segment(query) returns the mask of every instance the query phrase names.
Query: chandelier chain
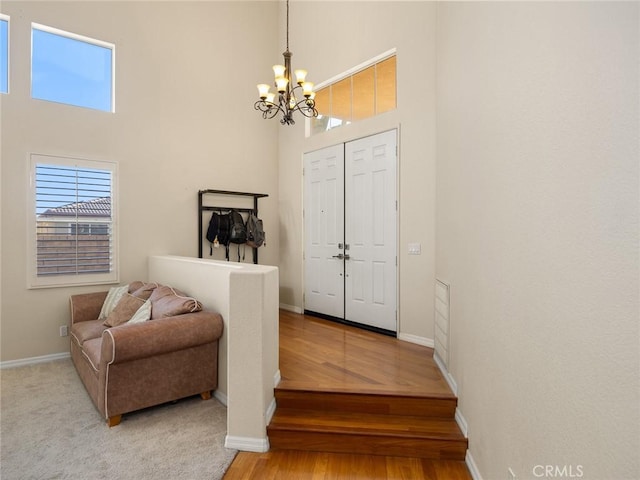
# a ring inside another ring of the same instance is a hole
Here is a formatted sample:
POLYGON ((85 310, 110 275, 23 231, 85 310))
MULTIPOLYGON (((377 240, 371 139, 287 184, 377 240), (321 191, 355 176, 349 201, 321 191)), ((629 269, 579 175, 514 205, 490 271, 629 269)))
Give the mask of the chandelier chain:
POLYGON ((289 0, 287 0, 286 3, 286 51, 289 51, 289 0))

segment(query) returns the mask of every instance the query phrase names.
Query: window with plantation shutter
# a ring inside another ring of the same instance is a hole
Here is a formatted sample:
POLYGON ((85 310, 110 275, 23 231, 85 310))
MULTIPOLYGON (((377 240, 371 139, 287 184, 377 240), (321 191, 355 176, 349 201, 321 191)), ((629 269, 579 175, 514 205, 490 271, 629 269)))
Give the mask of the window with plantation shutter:
POLYGON ((115 198, 116 164, 111 162, 96 161, 41 155, 31 155, 33 204, 32 243, 35 247, 31 267, 31 286, 35 287, 108 283, 116 282, 118 278, 116 253, 115 198))

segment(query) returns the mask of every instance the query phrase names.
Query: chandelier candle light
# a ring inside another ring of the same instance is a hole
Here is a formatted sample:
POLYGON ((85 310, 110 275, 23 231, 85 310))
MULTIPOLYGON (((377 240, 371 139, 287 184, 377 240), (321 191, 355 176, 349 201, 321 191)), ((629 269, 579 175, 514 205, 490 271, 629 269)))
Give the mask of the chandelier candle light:
POLYGON ((314 84, 306 81, 307 71, 302 69, 294 71, 297 85, 292 86, 291 69, 291 60, 292 54, 289 50, 289 0, 286 1, 286 50, 283 54, 284 60, 284 65, 273 65, 275 79, 274 84, 276 88, 278 97, 276 102, 276 94, 269 92, 270 86, 266 84, 257 84, 260 99, 254 105, 255 109, 261 111, 264 119, 272 119, 280 112, 282 116, 280 122, 283 126, 296 124, 292 116, 296 110, 306 117, 317 117, 318 113, 315 107, 313 88, 314 84), (304 97, 300 101, 296 97, 296 93, 304 97))

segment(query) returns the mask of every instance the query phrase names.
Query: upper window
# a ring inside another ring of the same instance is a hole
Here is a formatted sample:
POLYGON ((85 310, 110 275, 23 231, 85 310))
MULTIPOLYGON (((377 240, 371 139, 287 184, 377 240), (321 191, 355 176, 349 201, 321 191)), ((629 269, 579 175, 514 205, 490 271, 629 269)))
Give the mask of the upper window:
POLYGON ((8 93, 9 81, 8 69, 9 63, 9 49, 8 45, 9 39, 9 17, 0 13, 0 93, 8 93))
POLYGON ((336 79, 316 90, 315 99, 318 117, 311 119, 311 130, 313 134, 325 131, 360 120, 380 114, 396 108, 396 55, 387 56, 355 68, 351 73, 343 74, 336 79))
POLYGON ((74 34, 34 23, 32 27, 32 80, 31 93, 33 98, 111 112, 114 111, 114 76, 115 46, 112 44, 74 34))
POLYGON ((33 214, 30 231, 33 250, 31 257, 31 287, 60 286, 117 282, 116 229, 114 220, 115 204, 114 200, 116 165, 110 162, 84 160, 33 154, 31 158, 33 214))

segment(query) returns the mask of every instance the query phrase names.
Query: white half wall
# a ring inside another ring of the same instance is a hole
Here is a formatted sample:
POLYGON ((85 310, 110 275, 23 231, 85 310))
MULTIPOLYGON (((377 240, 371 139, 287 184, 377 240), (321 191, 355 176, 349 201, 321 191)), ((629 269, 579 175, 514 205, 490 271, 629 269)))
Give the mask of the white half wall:
POLYGON ((149 280, 173 286, 192 295, 202 302, 204 308, 218 312, 223 316, 224 328, 219 347, 219 382, 216 398, 227 400, 227 428, 226 447, 250 451, 267 451, 269 447, 266 429, 275 402, 273 390, 279 374, 278 310, 279 306, 278 285, 278 268, 271 266, 257 265, 175 256, 154 256, 149 258, 149 280))

